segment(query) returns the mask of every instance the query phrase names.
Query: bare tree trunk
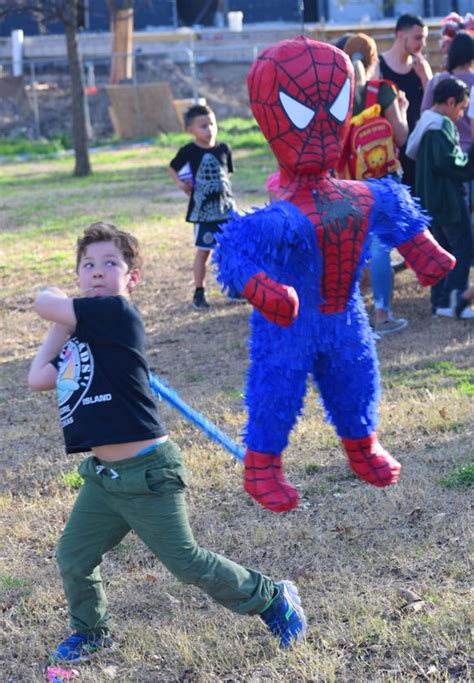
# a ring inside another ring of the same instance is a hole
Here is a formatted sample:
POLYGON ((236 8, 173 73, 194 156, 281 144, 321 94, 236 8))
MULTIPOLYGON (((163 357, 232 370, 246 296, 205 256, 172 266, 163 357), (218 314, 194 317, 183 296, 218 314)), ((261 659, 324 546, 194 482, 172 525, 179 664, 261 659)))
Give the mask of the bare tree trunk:
POLYGON ((132 53, 133 31, 133 9, 127 9, 125 10, 117 10, 114 15, 113 25, 111 71, 110 83, 117 84, 123 81, 132 79, 132 53))
POLYGON ((77 38, 77 0, 69 0, 67 16, 63 18, 65 31, 72 95, 72 123, 73 141, 75 153, 75 165, 74 176, 85 176, 92 173, 89 158, 87 131, 84 104, 84 89, 83 76, 77 38))

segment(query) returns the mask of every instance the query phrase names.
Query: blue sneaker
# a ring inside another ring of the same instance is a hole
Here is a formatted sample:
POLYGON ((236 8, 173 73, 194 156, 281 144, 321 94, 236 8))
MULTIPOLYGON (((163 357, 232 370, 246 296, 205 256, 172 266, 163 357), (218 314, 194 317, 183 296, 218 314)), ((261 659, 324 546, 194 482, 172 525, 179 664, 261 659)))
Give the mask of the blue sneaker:
POLYGON ((74 633, 66 639, 52 652, 48 655, 51 661, 65 661, 70 662, 87 661, 94 653, 103 648, 112 648, 112 641, 110 637, 105 637, 99 634, 94 634, 74 633))
POLYGON ((274 583, 279 592, 273 599, 270 605, 260 616, 267 625, 271 631, 278 639, 282 648, 288 648, 293 642, 297 642, 303 639, 307 628, 307 622, 302 608, 300 599, 297 588, 291 581, 286 580, 274 583))

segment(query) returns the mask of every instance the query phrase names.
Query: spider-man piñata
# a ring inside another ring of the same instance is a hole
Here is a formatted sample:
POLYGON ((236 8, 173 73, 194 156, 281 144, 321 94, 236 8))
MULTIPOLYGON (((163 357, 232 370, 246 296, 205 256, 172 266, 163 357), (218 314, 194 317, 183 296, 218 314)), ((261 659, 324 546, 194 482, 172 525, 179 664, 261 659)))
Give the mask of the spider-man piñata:
POLYGON ((330 173, 337 166, 348 129, 353 91, 352 67, 347 56, 335 47, 301 37, 271 46, 253 63, 247 80, 252 110, 280 165, 280 201, 227 223, 213 260, 218 264, 218 279, 234 295, 240 291, 256 309, 251 319, 250 364, 246 393, 248 421, 245 431, 245 490, 272 512, 296 508, 299 494, 281 472, 281 454, 303 405, 308 372, 313 374, 329 419, 341 438, 351 469, 361 478, 378 487, 396 483, 401 465, 380 445, 375 432, 380 385, 376 354, 372 334, 357 283, 371 234, 377 234, 388 249, 396 246, 423 285, 433 285, 454 266, 454 259, 434 241, 427 230, 428 220, 405 188, 390 179, 366 182, 337 180, 330 173))

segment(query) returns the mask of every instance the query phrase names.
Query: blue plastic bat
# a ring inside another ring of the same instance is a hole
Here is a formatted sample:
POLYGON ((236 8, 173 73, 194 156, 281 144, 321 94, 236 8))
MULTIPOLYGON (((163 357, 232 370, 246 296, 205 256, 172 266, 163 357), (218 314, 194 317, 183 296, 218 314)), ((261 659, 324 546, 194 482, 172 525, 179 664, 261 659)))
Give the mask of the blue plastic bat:
POLYGON ((176 391, 162 383, 157 376, 150 373, 149 377, 150 385, 154 392, 161 397, 178 410, 189 420, 199 427, 205 434, 219 443, 235 457, 239 460, 243 461, 245 453, 245 449, 237 443, 203 415, 192 408, 180 398, 176 391))

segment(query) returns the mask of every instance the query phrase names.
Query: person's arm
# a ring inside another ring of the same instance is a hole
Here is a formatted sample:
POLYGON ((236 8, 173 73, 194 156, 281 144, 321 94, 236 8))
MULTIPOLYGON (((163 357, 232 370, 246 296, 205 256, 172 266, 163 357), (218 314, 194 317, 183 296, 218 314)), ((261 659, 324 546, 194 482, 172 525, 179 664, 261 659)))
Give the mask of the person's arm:
POLYGON ((228 146, 227 155, 227 160, 228 174, 231 175, 234 171, 234 167, 231 149, 228 146))
POLYGON ((415 72, 419 77, 422 83, 424 89, 433 76, 431 68, 428 61, 423 54, 420 52, 412 56, 413 60, 413 67, 415 72))
POLYGON ((471 85, 470 96, 470 101, 468 111, 468 117, 470 117, 471 137, 471 138, 474 142, 474 84, 472 87, 471 85))
POLYGON ((431 144, 433 164, 433 169, 440 174, 455 180, 464 181, 474 179, 474 164, 470 154, 463 153, 459 145, 455 145, 448 137, 442 129, 430 139, 431 144))
POLYGON ((37 297, 34 303, 34 310, 42 319, 63 325, 69 329, 69 333, 72 333, 76 326, 77 322, 73 304, 73 299, 68 297, 63 291, 55 287, 49 287, 42 290, 37 297))
POLYGON ((374 80, 381 80, 383 77, 381 72, 380 61, 378 60, 375 65, 373 74, 371 78, 374 80))
POLYGON ((57 323, 54 323, 49 330, 43 343, 38 350, 31 364, 28 376, 28 384, 31 390, 36 391, 44 391, 54 389, 58 372, 51 362, 58 354, 70 336, 70 331, 68 327, 57 323))
POLYGON ((408 106, 408 101, 404 93, 400 91, 397 98, 384 110, 384 115, 391 125, 395 142, 398 147, 402 147, 405 143, 407 139, 409 130, 406 113, 408 106))
POLYGON ((189 196, 192 192, 192 184, 188 181, 184 181, 180 179, 177 172, 170 166, 168 168, 168 173, 170 177, 179 189, 189 196))
POLYGON ((433 92, 434 88, 438 81, 438 77, 433 77, 427 84, 426 88, 424 89, 424 93, 421 106, 421 114, 426 110, 431 108, 433 104, 433 92))

